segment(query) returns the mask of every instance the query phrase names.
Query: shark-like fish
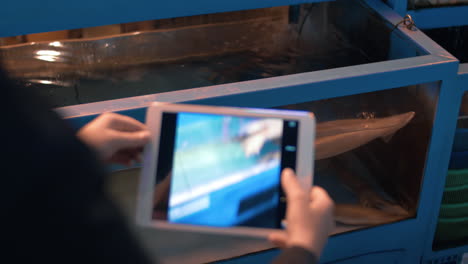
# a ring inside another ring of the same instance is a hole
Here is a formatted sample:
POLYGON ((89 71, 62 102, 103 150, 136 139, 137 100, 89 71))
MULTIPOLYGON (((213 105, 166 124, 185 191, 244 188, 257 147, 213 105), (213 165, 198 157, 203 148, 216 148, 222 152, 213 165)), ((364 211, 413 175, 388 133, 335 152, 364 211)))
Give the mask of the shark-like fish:
POLYGON ((324 159, 338 155, 354 149, 371 141, 377 138, 382 138, 387 141, 393 134, 405 126, 411 121, 415 114, 414 112, 409 112, 384 118, 356 119, 346 119, 326 122, 318 123, 316 129, 315 152, 315 159, 318 160, 324 159))

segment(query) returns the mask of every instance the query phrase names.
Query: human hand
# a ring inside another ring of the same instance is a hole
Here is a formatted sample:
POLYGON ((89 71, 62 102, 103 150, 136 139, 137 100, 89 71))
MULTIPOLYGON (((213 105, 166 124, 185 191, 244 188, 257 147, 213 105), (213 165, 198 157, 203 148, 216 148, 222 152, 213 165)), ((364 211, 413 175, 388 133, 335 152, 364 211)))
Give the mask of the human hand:
POLYGON ((269 235, 269 240, 275 245, 282 248, 297 246, 308 250, 314 254, 318 259, 328 239, 329 234, 333 231, 335 224, 333 217, 334 209, 334 203, 325 190, 320 187, 312 187, 310 194, 301 186, 294 173, 291 169, 288 168, 282 171, 281 183, 286 195, 287 202, 286 219, 286 230, 274 232, 269 235))
POLYGON ((93 148, 104 162, 117 163, 128 166, 135 160, 139 161, 139 157, 144 145, 150 140, 150 134, 146 126, 140 122, 130 117, 114 113, 104 113, 99 116, 80 129, 77 135, 83 142, 93 148))

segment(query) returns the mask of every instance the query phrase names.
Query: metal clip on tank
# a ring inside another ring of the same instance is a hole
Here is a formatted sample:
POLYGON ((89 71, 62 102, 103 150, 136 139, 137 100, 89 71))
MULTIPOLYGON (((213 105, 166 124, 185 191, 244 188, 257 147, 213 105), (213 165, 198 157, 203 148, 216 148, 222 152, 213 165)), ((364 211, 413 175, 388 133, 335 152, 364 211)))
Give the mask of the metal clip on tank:
POLYGON ((411 16, 408 14, 406 15, 405 15, 404 19, 396 24, 392 30, 392 31, 398 27, 400 25, 401 25, 405 26, 408 30, 415 31, 417 30, 416 27, 415 23, 411 16))

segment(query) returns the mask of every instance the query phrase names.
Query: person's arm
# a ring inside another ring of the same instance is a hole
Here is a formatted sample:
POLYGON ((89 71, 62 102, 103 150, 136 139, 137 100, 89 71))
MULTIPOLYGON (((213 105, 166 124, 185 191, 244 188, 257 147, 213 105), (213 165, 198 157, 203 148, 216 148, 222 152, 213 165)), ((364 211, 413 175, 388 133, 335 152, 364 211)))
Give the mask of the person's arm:
POLYGON ((290 263, 299 264, 306 263, 308 264, 317 262, 326 243, 330 234, 334 228, 333 212, 334 208, 333 202, 325 190, 319 187, 313 187, 309 193, 300 185, 294 173, 290 168, 283 171, 281 182, 286 195, 287 202, 286 221, 286 230, 273 233, 269 235, 269 240, 278 247, 283 248, 283 252, 274 260, 274 264, 290 263))

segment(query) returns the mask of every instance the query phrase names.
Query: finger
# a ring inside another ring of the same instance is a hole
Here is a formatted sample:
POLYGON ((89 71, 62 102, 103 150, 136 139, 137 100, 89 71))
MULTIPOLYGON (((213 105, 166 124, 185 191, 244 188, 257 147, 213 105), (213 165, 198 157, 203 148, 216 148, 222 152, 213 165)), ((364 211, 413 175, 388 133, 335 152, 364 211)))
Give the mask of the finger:
POLYGON ((148 143, 150 139, 150 135, 148 131, 130 132, 126 132, 112 131, 110 143, 113 150, 113 152, 135 148, 139 148, 143 147, 147 143, 148 143))
POLYGON ((326 195, 326 191, 321 187, 317 186, 313 186, 310 191, 310 198, 312 201, 315 200, 319 199, 324 196, 325 193, 326 195))
POLYGON ((113 129, 120 131, 127 132, 133 132, 138 131, 147 130, 147 126, 137 120, 128 116, 118 114, 114 113, 106 113, 106 118, 110 119, 109 120, 109 126, 113 129))
POLYGON ((317 208, 325 209, 328 208, 332 208, 333 206, 333 201, 328 194, 323 188, 316 186, 315 186, 311 189, 310 194, 311 206, 317 208))
POLYGON ((276 232, 269 234, 268 239, 271 243, 278 247, 282 248, 286 248, 287 246, 288 237, 286 232, 282 231, 277 231, 279 232, 276 232))
POLYGON ((288 203, 292 200, 301 200, 306 201, 309 199, 308 198, 305 194, 304 190, 297 179, 292 169, 288 168, 287 168, 283 170, 283 171, 281 179, 282 186, 285 192, 288 203))

